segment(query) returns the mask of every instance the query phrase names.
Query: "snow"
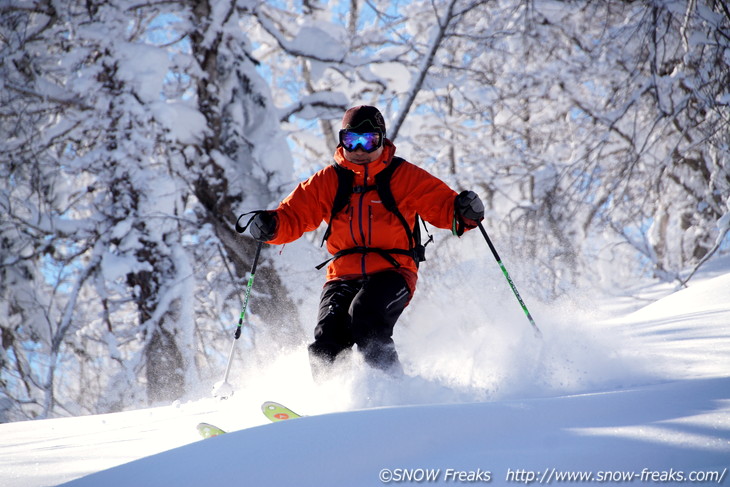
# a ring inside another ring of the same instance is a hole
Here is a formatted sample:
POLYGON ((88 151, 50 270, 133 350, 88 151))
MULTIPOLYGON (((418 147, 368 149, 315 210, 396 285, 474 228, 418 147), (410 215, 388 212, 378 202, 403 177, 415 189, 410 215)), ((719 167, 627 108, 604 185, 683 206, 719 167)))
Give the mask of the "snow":
POLYGON ((151 109, 154 114, 156 119, 170 132, 169 136, 170 140, 175 140, 185 143, 195 143, 199 141, 207 129, 205 118, 199 111, 187 104, 182 102, 174 102, 158 101, 150 104, 151 109))
MULTIPOLYGON (((465 388, 453 388, 424 377, 389 378, 365 369, 356 359, 342 365, 344 374, 318 386, 310 383, 303 349, 281 355, 227 400, 215 399, 206 391, 196 400, 148 409, 93 416, 0 424, 0 478, 4 487, 37 487, 57 485, 117 487, 227 485, 287 486, 374 486, 388 483, 451 485, 556 482, 560 474, 585 472, 597 480, 615 482, 633 475, 633 483, 672 482, 700 475, 706 485, 727 483, 730 448, 730 264, 722 259, 711 262, 684 290, 672 291, 664 285, 637 290, 633 298, 664 295, 637 310, 630 309, 611 319, 598 322, 592 344, 581 354, 571 352, 584 332, 567 325, 560 310, 541 321, 545 342, 536 341, 529 333, 522 336, 525 352, 514 360, 538 357, 534 371, 500 378, 507 391, 491 393, 479 400, 465 388), (562 394, 539 383, 549 365, 559 362, 561 354, 598 378, 567 386, 562 394), (279 400, 308 417, 269 425, 258 408, 264 400, 279 400), (205 420, 233 432, 207 440, 198 439, 195 425, 205 420)), ((608 301, 595 299, 593 305, 601 311, 627 309, 624 297, 608 301)), ((501 338, 494 335, 483 355, 500 354, 501 338)), ((510 326, 529 328, 528 323, 515 320, 510 326)), ((463 354, 453 353, 469 362, 466 346, 463 354)))
POLYGON ((337 62, 342 60, 347 54, 344 44, 336 39, 330 34, 342 30, 332 25, 328 27, 308 25, 302 26, 293 40, 288 40, 275 26, 268 18, 262 16, 257 18, 261 24, 268 33, 276 38, 277 42, 289 52, 295 52, 303 56, 326 62, 337 62))
POLYGON ((386 62, 382 63, 373 63, 370 67, 371 71, 376 75, 385 80, 384 83, 397 93, 405 93, 410 88, 412 80, 411 73, 402 64, 393 62, 386 62))
POLYGON ((120 61, 119 74, 121 78, 133 85, 136 93, 143 101, 153 103, 160 100, 163 86, 163 82, 169 71, 170 63, 168 57, 168 53, 165 49, 143 44, 121 42, 116 45, 120 53, 120 61))
POLYGON ((315 53, 312 57, 327 59, 344 59, 347 53, 343 43, 330 35, 319 27, 311 26, 303 26, 297 34, 295 38, 292 42, 292 45, 297 47, 301 52, 308 53, 315 53))
POLYGON ((102 258, 102 273, 107 281, 112 282, 125 277, 131 270, 135 271, 152 270, 152 268, 150 264, 146 262, 139 262, 134 256, 126 255, 116 255, 110 252, 106 252, 102 258))

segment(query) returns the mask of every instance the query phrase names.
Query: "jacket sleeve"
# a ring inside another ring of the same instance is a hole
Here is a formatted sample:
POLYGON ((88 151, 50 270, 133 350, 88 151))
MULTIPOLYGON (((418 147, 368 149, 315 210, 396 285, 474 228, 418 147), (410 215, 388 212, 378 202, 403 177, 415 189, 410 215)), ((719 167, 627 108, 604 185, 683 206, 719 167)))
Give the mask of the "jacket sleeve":
POLYGON ((277 220, 277 226, 275 237, 267 243, 274 244, 283 244, 291 242, 299 238, 306 232, 316 230, 324 220, 329 218, 337 187, 337 176, 334 169, 330 166, 317 172, 311 177, 297 186, 279 205, 275 211, 277 220))
MULTIPOLYGON (((454 217, 454 204, 457 193, 441 180, 418 166, 409 163, 402 168, 406 170, 403 175, 394 174, 394 178, 403 177, 403 183, 396 180, 398 188, 409 188, 407 192, 401 196, 407 202, 407 206, 411 208, 425 220, 436 227, 444 229, 451 229, 454 217)), ((398 197, 394 196, 398 202, 398 197)))

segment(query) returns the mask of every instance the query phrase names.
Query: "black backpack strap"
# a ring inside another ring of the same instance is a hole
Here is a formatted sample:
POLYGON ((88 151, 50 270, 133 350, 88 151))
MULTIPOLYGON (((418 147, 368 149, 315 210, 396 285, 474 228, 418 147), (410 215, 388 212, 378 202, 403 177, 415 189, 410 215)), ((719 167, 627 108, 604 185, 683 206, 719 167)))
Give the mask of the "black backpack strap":
POLYGON ((338 164, 334 163, 332 165, 338 177, 338 186, 333 205, 331 215, 334 216, 348 205, 350 197, 353 192, 354 173, 338 164))
POLYGON ((377 185, 359 186, 354 186, 354 173, 336 163, 332 165, 338 177, 338 185, 330 215, 328 226, 324 234, 321 244, 322 247, 327 239, 328 239, 331 233, 331 225, 335 216, 349 204, 350 198, 353 193, 364 193, 368 191, 377 189, 377 185))
POLYGON ((394 156, 389 165, 375 176, 376 186, 381 200, 386 209, 395 213, 400 213, 392 193, 390 185, 391 179, 396 169, 405 161, 401 157, 394 156))
POLYGON ((417 264, 425 260, 425 245, 421 245, 420 225, 419 224, 420 217, 416 214, 414 225, 410 225, 398 208, 397 204, 391 190, 391 179, 395 171, 405 160, 396 156, 392 160, 390 165, 376 176, 376 180, 379 196, 386 209, 394 213, 401 223, 406 233, 409 243, 409 250, 412 254, 417 264))
POLYGON ((332 165, 338 177, 338 184, 336 193, 330 215, 329 223, 322 239, 321 245, 322 247, 331 233, 331 226, 335 216, 338 213, 346 207, 353 192, 354 173, 349 170, 334 163, 332 165))
POLYGON ((322 240, 322 246, 331 233, 331 225, 335 215, 346 207, 353 193, 362 193, 373 190, 377 190, 380 200, 386 209, 396 215, 403 227, 407 235, 409 243, 409 249, 384 249, 361 247, 356 247, 339 251, 331 258, 315 267, 320 269, 333 260, 343 256, 358 253, 376 253, 380 255, 396 268, 401 266, 391 254, 399 254, 411 256, 415 260, 417 267, 420 262, 425 261, 425 246, 434 240, 428 231, 422 219, 416 214, 413 228, 399 210, 391 189, 391 178, 396 170, 405 160, 397 156, 392 158, 390 164, 375 176, 375 185, 353 187, 354 173, 336 164, 332 164, 338 176, 338 186, 330 217, 329 223, 322 240), (423 224, 429 237, 425 245, 421 243, 421 234, 419 222, 423 224))
POLYGON ((425 251, 428 244, 435 240, 428 230, 425 221, 416 213, 415 222, 413 229, 414 242, 416 243, 414 251, 416 256, 416 261, 417 265, 426 260, 425 251), (422 225, 428 237, 425 243, 422 243, 421 232, 420 226, 422 225))
POLYGON ((405 160, 399 157, 393 157, 388 167, 376 175, 376 185, 379 196, 385 208, 395 214, 402 224, 408 237, 409 243, 409 250, 413 249, 415 245, 413 233, 409 224, 398 208, 391 189, 391 179, 395 171, 405 160))
POLYGON ((401 265, 393 256, 393 254, 397 254, 406 255, 410 257, 414 257, 414 252, 403 249, 385 249, 370 247, 351 247, 353 248, 344 249, 336 253, 329 259, 316 266, 316 269, 320 270, 331 261, 346 255, 374 253, 379 255, 395 268, 399 268, 401 265))
MULTIPOLYGON (((395 170, 404 160, 399 157, 394 157, 388 167, 379 173, 376 177, 376 185, 360 186, 353 186, 354 178, 354 173, 336 163, 332 164, 338 178, 338 185, 331 211, 329 223, 324 235, 322 243, 328 238, 331 232, 331 224, 335 216, 348 205, 350 198, 353 193, 363 193, 372 190, 377 190, 385 208, 399 215, 395 201, 390 190, 390 178, 395 170)), ((401 214, 399 218, 403 218, 401 214)))

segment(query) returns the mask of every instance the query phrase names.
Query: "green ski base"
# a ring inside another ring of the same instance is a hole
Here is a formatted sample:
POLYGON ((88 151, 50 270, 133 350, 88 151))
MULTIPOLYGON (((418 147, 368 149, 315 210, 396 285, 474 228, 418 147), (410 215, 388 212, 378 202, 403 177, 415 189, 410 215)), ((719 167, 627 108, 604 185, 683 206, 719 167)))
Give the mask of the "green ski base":
POLYGON ((205 422, 197 424, 197 429, 200 435, 204 438, 209 438, 220 435, 226 433, 225 431, 215 426, 205 422))
POLYGON ((301 416, 290 409, 276 402, 268 401, 262 404, 262 411, 267 418, 273 422, 277 422, 291 419, 300 418, 301 416))
MULTIPOLYGON (((264 414, 271 422, 278 422, 290 419, 300 418, 301 416, 290 409, 278 403, 269 401, 263 403, 261 407, 264 414)), ((208 423, 202 422, 197 425, 197 430, 202 437, 207 439, 213 437, 226 433, 227 432, 218 427, 208 423)))

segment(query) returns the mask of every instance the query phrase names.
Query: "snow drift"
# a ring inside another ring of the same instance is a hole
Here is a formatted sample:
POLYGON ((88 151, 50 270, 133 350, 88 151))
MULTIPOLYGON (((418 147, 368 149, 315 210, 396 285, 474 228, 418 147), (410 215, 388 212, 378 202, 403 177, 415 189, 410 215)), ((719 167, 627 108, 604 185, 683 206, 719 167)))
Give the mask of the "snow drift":
POLYGON ((579 338, 585 331, 561 329, 560 323, 548 319, 544 342, 537 345, 540 362, 508 378, 517 384, 477 395, 473 390, 422 377, 390 379, 350 362, 347 375, 319 387, 306 380, 303 351, 284 356, 262 371, 259 378, 225 402, 209 398, 157 408, 113 414, 0 425, 2 439, 0 476, 7 487, 38 487, 62 484, 70 487, 97 486, 298 485, 366 486, 426 482, 440 484, 535 482, 571 478, 574 483, 597 481, 676 481, 689 478, 715 484, 726 481, 730 459, 730 305, 727 299, 730 275, 726 270, 631 313, 597 324, 593 342, 576 351, 579 342, 568 340, 571 331, 579 338), (279 400, 309 417, 268 425, 258 407, 266 399, 279 400), (213 439, 199 440, 194 426, 200 421, 209 421, 233 432, 213 439), (581 369, 595 376, 588 380, 572 380, 564 385, 569 392, 557 393, 556 377, 574 377, 581 369))

